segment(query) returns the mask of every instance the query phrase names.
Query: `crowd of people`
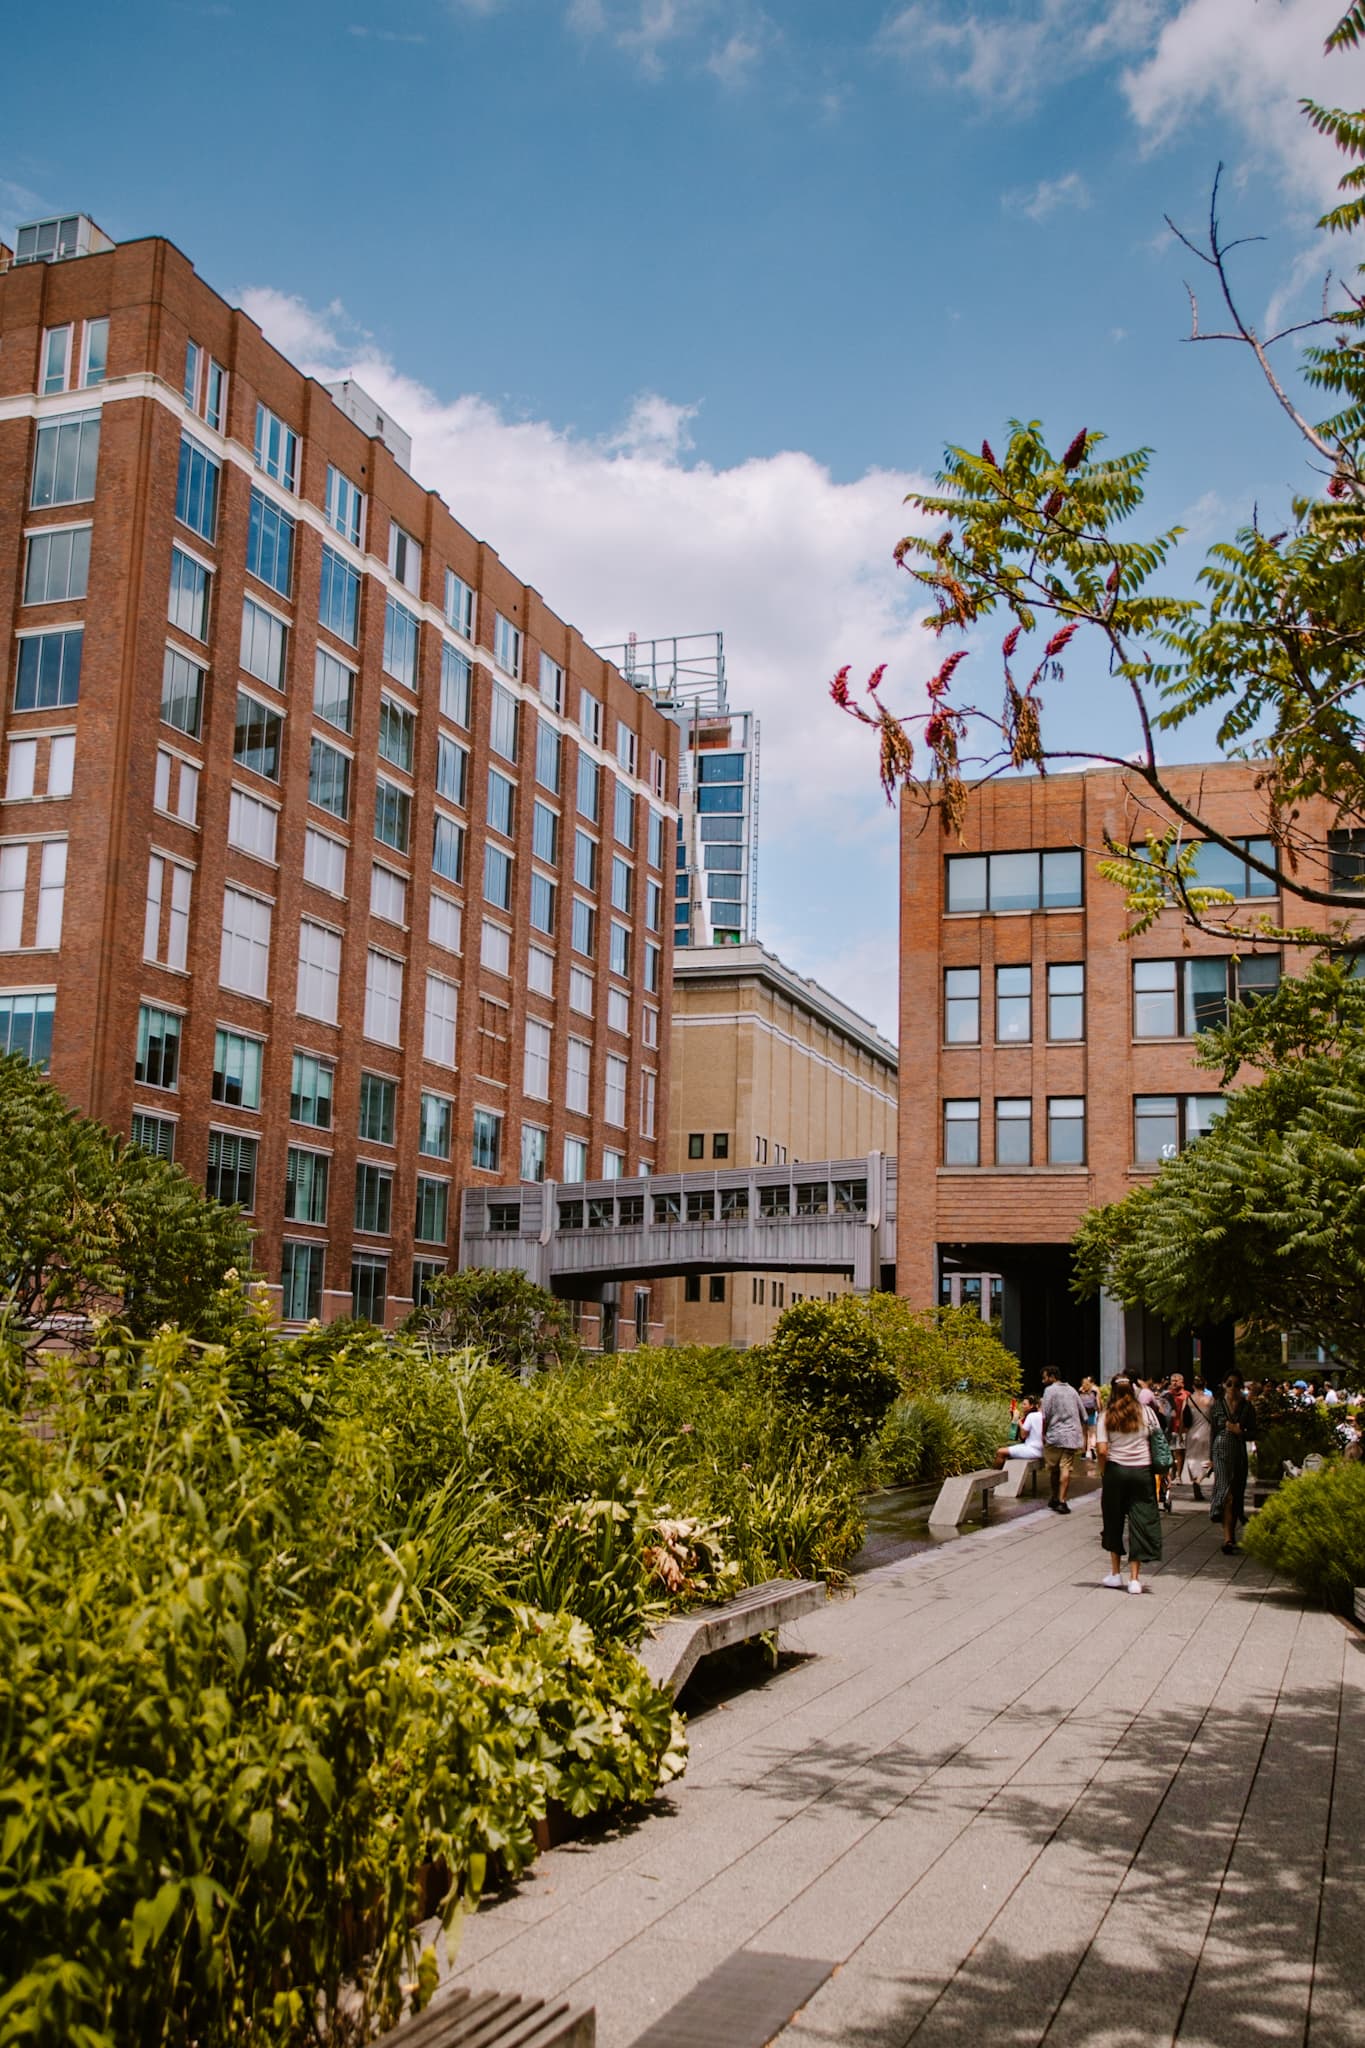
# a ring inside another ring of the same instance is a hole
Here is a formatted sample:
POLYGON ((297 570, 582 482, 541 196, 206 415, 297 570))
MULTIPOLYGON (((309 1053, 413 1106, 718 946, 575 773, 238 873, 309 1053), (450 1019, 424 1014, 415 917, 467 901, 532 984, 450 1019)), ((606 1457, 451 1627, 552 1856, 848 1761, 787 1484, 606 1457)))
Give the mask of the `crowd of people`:
POLYGON ((1172 1482, 1186 1481, 1196 1502, 1207 1504, 1210 1519, 1221 1528, 1223 1554, 1237 1555, 1252 1457, 1259 1430, 1258 1400, 1274 1411, 1318 1406, 1337 1411, 1331 1419, 1344 1457, 1365 1458, 1365 1404, 1354 1411, 1334 1383, 1309 1382, 1248 1384, 1231 1369, 1211 1388, 1199 1374, 1141 1378, 1118 1374, 1101 1389, 1088 1376, 1075 1388, 1054 1368, 1044 1368, 1041 1398, 1023 1397, 1012 1405, 1011 1441, 995 1454, 998 1468, 1013 1459, 1032 1460, 1049 1471, 1049 1509, 1068 1515, 1071 1480, 1077 1463, 1097 1462, 1101 1476, 1101 1540, 1112 1567, 1101 1583, 1140 1596, 1143 1565, 1161 1561, 1161 1512, 1172 1512, 1172 1482))

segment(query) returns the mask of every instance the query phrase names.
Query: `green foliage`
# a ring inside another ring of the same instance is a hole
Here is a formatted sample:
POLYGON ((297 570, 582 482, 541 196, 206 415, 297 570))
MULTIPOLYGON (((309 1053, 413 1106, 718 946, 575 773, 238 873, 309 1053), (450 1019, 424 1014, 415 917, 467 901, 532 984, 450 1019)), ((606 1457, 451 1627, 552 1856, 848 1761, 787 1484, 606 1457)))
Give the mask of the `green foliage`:
MULTIPOLYGON (((1241 529, 1209 550, 1193 599, 1160 588, 1181 529, 1140 530, 1151 451, 1107 452, 1103 433, 1083 428, 1054 448, 1038 420, 1011 419, 1000 454, 987 442, 949 446, 934 488, 909 497, 921 525, 897 545, 895 557, 934 598, 928 629, 964 637, 929 681, 927 711, 899 718, 880 702, 881 669, 858 704, 842 669, 831 689, 838 706, 877 731, 882 785, 936 810, 946 833, 961 830, 969 777, 1092 759, 1118 768, 1160 822, 1141 844, 1113 839, 1100 871, 1128 892, 1131 931, 1147 930, 1167 906, 1201 929, 1247 937, 1292 936, 1317 945, 1321 932, 1240 914, 1227 893, 1198 886, 1191 843, 1208 839, 1245 855, 1221 815, 1162 764, 1162 736, 1197 718, 1213 723, 1224 755, 1258 760, 1273 859, 1246 858, 1283 896, 1339 910, 1320 847, 1298 820, 1304 799, 1326 796, 1348 820, 1365 821, 1365 303, 1349 284, 1336 286, 1320 318, 1263 335, 1239 309, 1218 214, 1216 180, 1206 243, 1179 238, 1208 271, 1221 341, 1241 341, 1265 379, 1277 411, 1297 426, 1310 463, 1309 485, 1266 530, 1251 505, 1241 529), (1095 673, 1111 677, 1134 721, 1110 753, 1055 744, 1044 722, 1044 694, 1077 634, 1095 673), (1300 374, 1334 409, 1316 425, 1297 408, 1293 376, 1275 367, 1279 343, 1301 346, 1300 374), (1001 620, 1000 664, 986 692, 969 692, 985 621, 1001 620)), ((1318 223, 1325 235, 1358 229, 1365 217, 1365 113, 1302 103, 1306 118, 1346 159, 1339 204, 1318 223)), ((1328 49, 1350 52, 1360 43, 1360 9, 1353 5, 1328 39, 1328 49)))
POLYGON ((505 1270, 471 1268, 442 1275, 429 1284, 427 1301, 414 1309, 403 1328, 445 1348, 469 1347, 493 1362, 524 1377, 552 1363, 562 1362, 577 1353, 578 1347, 568 1328, 567 1305, 514 1269, 505 1270))
POLYGON ((133 1334, 147 1337, 164 1322, 176 1322, 195 1337, 221 1337, 244 1313, 243 1291, 235 1282, 250 1271, 250 1234, 237 1211, 207 1200, 178 1167, 124 1144, 99 1125, 72 1112, 56 1088, 19 1055, 0 1057, 0 1270, 6 1277, 11 1313, 27 1327, 56 1311, 117 1310, 133 1334))
MULTIPOLYGON (((1273 1482, 1279 1479, 1286 1461, 1301 1467, 1308 1456, 1326 1457, 1336 1455, 1340 1448, 1333 1422, 1328 1412, 1316 1404, 1301 1405, 1273 1385, 1261 1388, 1256 1397, 1257 1428, 1256 1447, 1256 1467, 1259 1478, 1273 1482)), ((1239 1360, 1243 1349, 1239 1343, 1239 1360)))
POLYGON ((970 1307, 917 1309, 900 1296, 874 1292, 863 1307, 898 1378, 902 1393, 908 1396, 962 1392, 1000 1400, 1018 1392, 1021 1377, 1018 1359, 1001 1341, 994 1328, 970 1307))
POLYGON ((1246 1551, 1260 1562, 1293 1580, 1308 1596, 1343 1612, 1350 1613, 1354 1587, 1365 1584, 1365 1465, 1355 1461, 1330 1464, 1320 1472, 1285 1481, 1248 1524, 1243 1540, 1246 1551))
POLYGON ((1084 1218, 1076 1239, 1078 1287, 1085 1293, 1105 1286, 1127 1305, 1142 1303, 1176 1328, 1232 1317, 1261 1329, 1302 1330, 1338 1349, 1344 1360, 1359 1365, 1365 1313, 1365 986, 1339 968, 1318 963, 1302 981, 1287 979, 1273 997, 1236 1013, 1225 1030, 1204 1034, 1195 1058, 1229 1078, 1242 1066, 1261 1071, 1263 1079, 1230 1095, 1226 1113, 1205 1137, 1162 1166, 1152 1184, 1084 1218))
POLYGON ((897 1394, 897 1382, 879 1337, 861 1304, 847 1297, 833 1302, 804 1301, 786 1308, 762 1354, 762 1371, 777 1398, 790 1408, 798 1411, 836 1448, 855 1452, 872 1437, 897 1394))
POLYGON ((923 1394, 898 1400, 889 1411, 872 1454, 876 1479, 884 1486, 929 1485, 953 1475, 991 1465, 998 1447, 1009 1440, 1010 1413, 1007 1401, 960 1395, 923 1394))

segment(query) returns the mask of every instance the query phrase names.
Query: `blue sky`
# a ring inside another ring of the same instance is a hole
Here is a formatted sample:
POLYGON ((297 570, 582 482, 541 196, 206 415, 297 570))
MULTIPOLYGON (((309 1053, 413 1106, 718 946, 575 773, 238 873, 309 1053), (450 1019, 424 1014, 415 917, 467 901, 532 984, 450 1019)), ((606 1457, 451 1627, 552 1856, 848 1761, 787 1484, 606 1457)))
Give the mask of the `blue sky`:
MULTIPOLYGON (((48 90, 10 96, 0 150, 0 228, 40 212, 83 207, 117 238, 163 232, 307 368, 352 368, 415 434, 415 471, 593 640, 722 628, 734 697, 763 718, 762 937, 890 1029, 895 1025, 895 837, 858 734, 826 704, 833 669, 889 661, 892 701, 912 705, 934 652, 889 554, 904 525, 899 500, 951 441, 996 437, 1009 415, 1041 416, 1059 442, 1084 424, 1157 450, 1150 514, 1192 527, 1178 577, 1192 576, 1203 544, 1303 482, 1299 449, 1234 350, 1185 345, 1187 257, 1164 230, 1163 213, 1198 227, 1218 160, 1227 162, 1226 219, 1267 239, 1245 254, 1246 303, 1258 321, 1275 298, 1301 318, 1320 288, 1311 231, 1339 168, 1297 119, 1298 92, 1361 104, 1363 60, 1320 58, 1339 0, 678 0, 303 0, 98 6, 72 0, 59 114, 48 90)), ((1053 697, 1054 728, 1082 747, 1115 728, 1084 656, 1053 697)), ((50 39, 31 9, 5 39, 15 77, 43 78, 50 39)))

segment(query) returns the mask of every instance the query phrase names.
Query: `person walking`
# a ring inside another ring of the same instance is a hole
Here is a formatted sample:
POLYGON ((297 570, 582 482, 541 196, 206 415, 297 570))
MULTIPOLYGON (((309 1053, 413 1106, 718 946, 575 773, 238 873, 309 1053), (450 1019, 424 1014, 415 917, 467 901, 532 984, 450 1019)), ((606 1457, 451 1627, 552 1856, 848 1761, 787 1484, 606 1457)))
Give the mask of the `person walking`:
POLYGON ((1245 1492, 1249 1466, 1248 1446, 1257 1436, 1257 1415, 1245 1392, 1242 1376, 1233 1370, 1223 1379, 1221 1397, 1214 1402, 1211 1415, 1212 1454, 1214 1475, 1210 1519, 1222 1523, 1224 1539, 1222 1548, 1225 1555, 1237 1554, 1240 1547, 1237 1541, 1238 1525, 1246 1520, 1245 1492))
POLYGON ((1088 1376, 1082 1379, 1078 1391, 1080 1396, 1084 1420, 1085 1436, 1084 1454, 1087 1461, 1094 1461, 1096 1456, 1096 1418, 1098 1410, 1098 1393, 1093 1379, 1088 1376))
POLYGON ((1055 1513, 1071 1513, 1067 1498, 1076 1455, 1083 1449, 1085 1434, 1084 1412, 1080 1396, 1055 1367, 1045 1367, 1043 1373, 1044 1388, 1041 1405, 1043 1456, 1049 1475, 1050 1489, 1049 1506, 1055 1513))
POLYGON ((1129 1565, 1128 1594, 1142 1594, 1141 1565, 1162 1559, 1162 1540, 1149 1441, 1152 1411, 1139 1402, 1132 1379, 1120 1374, 1111 1382, 1109 1400, 1097 1421, 1097 1448, 1101 1470, 1102 1545, 1110 1554, 1111 1570, 1101 1583, 1115 1590, 1124 1586, 1122 1567, 1126 1547, 1129 1565))
POLYGON ((1196 1375, 1187 1394, 1182 1414, 1183 1426, 1183 1475, 1191 1485, 1194 1500, 1204 1501, 1203 1485, 1212 1473, 1212 1448, 1211 1431, 1212 1397, 1201 1376, 1196 1375))

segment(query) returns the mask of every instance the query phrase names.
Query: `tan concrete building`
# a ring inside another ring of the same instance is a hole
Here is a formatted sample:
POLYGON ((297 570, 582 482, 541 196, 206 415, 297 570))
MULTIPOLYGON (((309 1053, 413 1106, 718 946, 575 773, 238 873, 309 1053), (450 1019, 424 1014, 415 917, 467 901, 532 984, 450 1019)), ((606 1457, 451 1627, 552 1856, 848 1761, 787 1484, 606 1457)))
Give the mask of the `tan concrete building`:
MULTIPOLYGON (((898 1055, 871 1024, 815 982, 802 977, 757 943, 741 946, 678 948, 674 956, 668 1168, 683 1171, 863 1156, 874 1150, 895 1152, 898 1055)), ((785 1305, 806 1295, 846 1292, 850 1283, 827 1274, 707 1274, 665 1284, 665 1322, 678 1342, 754 1344, 765 1340, 785 1305)))

